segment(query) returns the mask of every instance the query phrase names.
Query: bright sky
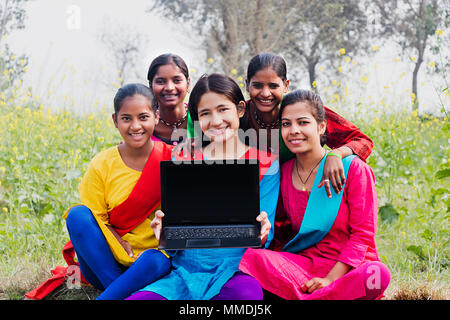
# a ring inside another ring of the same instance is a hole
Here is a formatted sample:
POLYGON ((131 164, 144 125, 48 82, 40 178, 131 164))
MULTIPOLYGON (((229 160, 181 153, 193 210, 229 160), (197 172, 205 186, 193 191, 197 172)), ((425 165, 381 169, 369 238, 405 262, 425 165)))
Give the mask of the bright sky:
POLYGON ((44 96, 48 91, 59 92, 59 96, 77 95, 77 102, 80 102, 80 94, 86 98, 83 102, 93 101, 106 95, 111 101, 115 91, 115 87, 107 91, 102 84, 102 70, 107 70, 112 67, 106 56, 106 50, 97 38, 104 25, 104 19, 123 25, 128 25, 148 37, 149 43, 144 60, 140 64, 142 79, 136 80, 146 83, 146 76, 148 67, 152 59, 163 53, 172 52, 181 55, 190 67, 194 68, 194 49, 186 40, 185 35, 180 34, 176 26, 146 11, 152 5, 152 0, 115 1, 99 0, 33 0, 27 6, 27 18, 24 30, 16 31, 9 37, 8 41, 15 52, 20 53, 25 52, 30 59, 26 81, 33 84, 33 89, 44 96))
MULTIPOLYGON (((203 51, 195 48, 200 42, 191 37, 186 25, 178 26, 145 11, 152 6, 153 0, 112 1, 104 0, 32 0, 27 5, 27 17, 25 30, 15 31, 6 39, 16 54, 26 53, 30 60, 26 77, 24 83, 33 87, 33 94, 43 97, 46 104, 53 109, 69 107, 80 112, 90 111, 99 106, 111 107, 111 101, 117 89, 105 87, 105 75, 112 67, 107 58, 107 53, 97 38, 106 18, 120 25, 129 25, 148 37, 148 46, 143 59, 138 66, 143 78, 135 80, 146 84, 146 76, 148 67, 153 58, 163 53, 171 52, 182 56, 190 68, 197 70, 197 74, 191 74, 195 78, 205 71, 201 67, 206 59, 203 51)), ((374 57, 367 58, 361 57, 358 62, 361 69, 353 74, 354 82, 360 82, 363 76, 369 79, 364 90, 357 89, 361 98, 376 97, 385 94, 386 87, 393 92, 390 96, 396 102, 401 95, 408 105, 409 93, 405 93, 411 86, 411 73, 413 65, 408 57, 401 57, 391 48, 381 47, 374 57)), ((428 61, 423 64, 419 79, 419 96, 427 109, 440 110, 436 105, 436 94, 431 82, 425 71, 428 61)), ((304 81, 296 86, 307 88, 306 74, 304 81)), ((289 73, 294 71, 294 64, 288 61, 289 73)), ((343 64, 344 70, 351 64, 343 64)))

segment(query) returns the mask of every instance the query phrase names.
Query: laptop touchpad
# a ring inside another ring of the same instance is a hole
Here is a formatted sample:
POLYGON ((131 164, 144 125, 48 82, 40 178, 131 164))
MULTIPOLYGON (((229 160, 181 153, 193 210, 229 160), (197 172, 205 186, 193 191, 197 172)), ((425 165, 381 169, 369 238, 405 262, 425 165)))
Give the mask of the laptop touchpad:
POLYGON ((220 239, 190 239, 186 241, 186 247, 191 248, 196 248, 209 247, 220 246, 221 242, 220 239))

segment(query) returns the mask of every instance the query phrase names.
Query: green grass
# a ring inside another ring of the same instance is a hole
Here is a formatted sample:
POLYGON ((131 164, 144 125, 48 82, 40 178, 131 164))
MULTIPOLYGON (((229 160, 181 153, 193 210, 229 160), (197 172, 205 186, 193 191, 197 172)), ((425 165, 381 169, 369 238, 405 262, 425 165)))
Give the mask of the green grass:
MULTIPOLYGON (((0 236, 0 299, 23 299, 25 294, 50 276, 49 270, 58 265, 65 265, 61 251, 68 238, 62 215, 70 206, 78 202, 77 186, 91 158, 101 150, 118 143, 121 139, 112 124, 110 112, 76 115, 69 112, 49 112, 36 101, 30 99, 18 101, 25 93, 19 92, 0 101, 0 236)), ((381 260, 388 266, 392 274, 391 284, 386 292, 386 299, 448 299, 450 286, 449 275, 449 178, 438 179, 435 175, 438 170, 449 167, 450 157, 448 143, 450 138, 448 118, 422 117, 406 111, 395 113, 380 111, 365 117, 346 113, 339 110, 339 105, 330 107, 357 124, 375 142, 375 148, 368 161, 376 176, 380 210, 377 240, 381 260)), ((85 286, 77 290, 63 287, 47 299, 94 299, 99 292, 94 289, 85 286)))

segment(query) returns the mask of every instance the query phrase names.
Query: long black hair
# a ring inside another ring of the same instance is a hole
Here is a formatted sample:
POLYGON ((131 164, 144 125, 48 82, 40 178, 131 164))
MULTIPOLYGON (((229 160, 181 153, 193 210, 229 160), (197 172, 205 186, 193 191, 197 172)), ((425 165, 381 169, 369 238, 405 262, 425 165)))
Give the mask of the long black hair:
MULTIPOLYGON (((281 102, 279 115, 281 120, 283 111, 286 107, 286 106, 300 102, 306 102, 310 108, 315 119, 317 123, 321 123, 326 120, 326 115, 323 103, 320 96, 308 90, 296 90, 284 95, 284 96, 281 102)), ((320 138, 321 145, 325 145, 327 138, 327 129, 324 134, 320 138)))
POLYGON ((260 53, 252 58, 249 63, 247 70, 247 80, 249 83, 251 79, 258 71, 263 70, 269 67, 274 70, 274 71, 283 81, 283 82, 287 80, 287 68, 285 60, 281 56, 270 53, 260 53))
MULTIPOLYGON (((188 109, 190 114, 191 119, 195 122, 199 120, 198 113, 198 105, 202 97, 205 93, 212 92, 226 96, 229 100, 235 104, 237 109, 239 102, 246 100, 238 84, 231 78, 222 74, 214 73, 209 75, 207 74, 202 75, 195 85, 190 94, 188 105, 188 109)), ((240 119, 239 129, 248 130, 248 120, 246 117, 247 113, 246 113, 240 119)), ((201 136, 202 132, 196 132, 201 136)))
POLYGON ((148 99, 151 105, 153 112, 155 112, 155 108, 154 97, 152 92, 149 87, 139 83, 131 83, 125 85, 118 90, 114 98, 114 110, 116 117, 119 112, 123 102, 125 98, 131 97, 137 94, 143 96, 148 99))
POLYGON ((188 81, 189 77, 189 71, 187 66, 184 60, 180 56, 170 53, 166 53, 168 54, 163 54, 155 58, 151 63, 148 71, 147 80, 148 78, 150 88, 151 88, 153 79, 157 72, 160 66, 166 65, 172 63, 178 67, 185 76, 188 81))

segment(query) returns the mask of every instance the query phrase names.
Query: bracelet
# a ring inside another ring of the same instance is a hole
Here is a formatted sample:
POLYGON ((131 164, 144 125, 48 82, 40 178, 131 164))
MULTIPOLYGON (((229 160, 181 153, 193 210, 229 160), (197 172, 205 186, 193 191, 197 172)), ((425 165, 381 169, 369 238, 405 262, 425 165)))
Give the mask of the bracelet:
POLYGON ((328 152, 327 155, 327 157, 331 155, 332 156, 336 156, 342 160, 342 155, 336 152, 328 152))

